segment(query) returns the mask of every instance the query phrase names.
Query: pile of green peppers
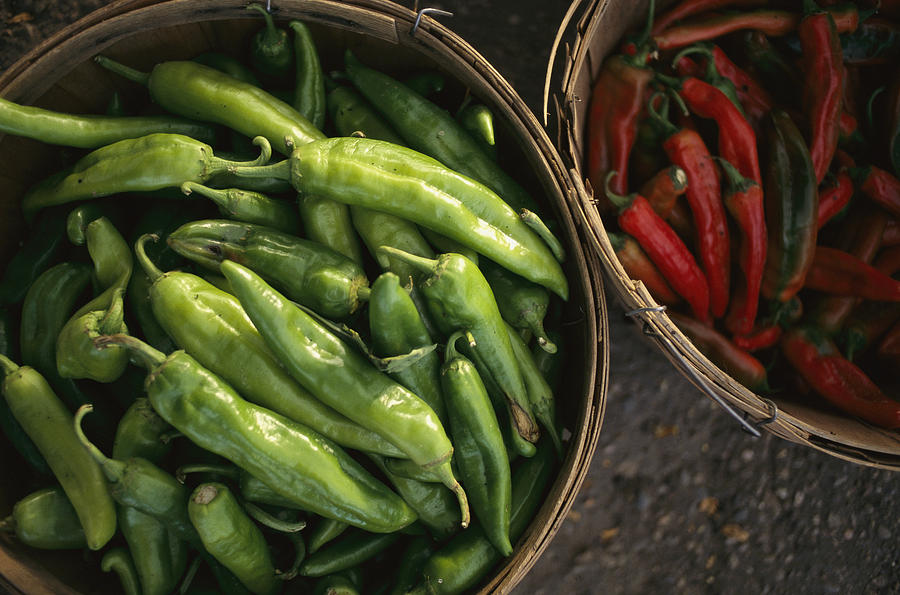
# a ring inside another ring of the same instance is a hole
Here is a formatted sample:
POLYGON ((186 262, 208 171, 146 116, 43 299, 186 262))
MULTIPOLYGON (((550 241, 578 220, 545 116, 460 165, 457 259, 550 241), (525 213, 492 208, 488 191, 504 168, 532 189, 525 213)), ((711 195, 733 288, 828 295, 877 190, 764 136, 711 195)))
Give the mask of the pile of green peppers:
POLYGON ((347 51, 341 70, 325 75, 312 31, 302 22, 278 23, 259 5, 263 19, 244 60, 216 52, 159 64, 146 74, 100 55, 98 65, 146 87, 161 116, 71 115, 0 101, 0 131, 66 147, 57 172, 33 185, 20 204, 28 226, 23 243, 0 277, 0 427, 24 473, 18 503, 0 528, 31 548, 81 550, 101 571, 113 573, 125 593, 459 593, 475 588, 509 555, 540 506, 566 449, 554 395, 565 345, 560 339, 560 317, 569 293, 562 246, 540 204, 499 166, 491 111, 470 98, 452 107, 436 71, 399 79, 369 67, 347 51))

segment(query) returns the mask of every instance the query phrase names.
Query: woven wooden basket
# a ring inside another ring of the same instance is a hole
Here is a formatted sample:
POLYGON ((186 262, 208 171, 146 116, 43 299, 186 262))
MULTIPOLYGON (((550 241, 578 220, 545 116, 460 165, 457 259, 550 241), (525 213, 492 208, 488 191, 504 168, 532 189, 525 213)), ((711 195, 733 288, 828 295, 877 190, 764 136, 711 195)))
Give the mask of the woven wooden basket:
POLYGON ((767 399, 745 388, 707 359, 673 323, 641 282, 629 278, 615 254, 582 172, 582 161, 585 150, 585 126, 592 86, 605 57, 616 48, 624 33, 645 22, 648 1, 630 2, 622 0, 574 0, 560 27, 551 57, 545 88, 544 111, 555 115, 558 147, 570 167, 574 185, 577 189, 576 200, 571 203, 574 217, 584 222, 590 241, 600 258, 612 289, 624 310, 642 327, 643 332, 694 385, 751 427, 763 428, 785 439, 808 446, 845 460, 885 469, 900 469, 900 434, 878 428, 824 405, 820 406, 785 393, 767 399), (559 94, 549 92, 553 81, 562 82, 559 94), (561 68, 561 79, 552 76, 554 68, 561 68))
MULTIPOLYGON (((424 67, 442 71, 461 98, 467 90, 490 106, 498 119, 498 145, 511 173, 548 207, 558 222, 569 255, 565 267, 572 291, 564 315, 567 349, 565 384, 559 391, 560 415, 566 429, 566 455, 543 505, 518 543, 512 556, 480 585, 481 592, 508 592, 528 571, 562 523, 589 468, 603 417, 607 384, 608 353, 605 304, 599 260, 595 252, 587 249, 566 206, 576 194, 565 166, 536 118, 510 86, 483 57, 458 36, 426 16, 415 26, 418 14, 388 1, 362 0, 339 3, 326 0, 281 0, 272 5, 278 20, 299 19, 309 23, 327 69, 338 66, 344 48, 349 47, 371 64, 397 74, 424 67)), ((110 4, 56 34, 0 75, 0 95, 10 100, 62 111, 101 113, 115 87, 135 90, 91 62, 98 52, 145 71, 159 61, 190 58, 208 50, 241 51, 262 22, 245 9, 245 0, 122 0, 110 4)), ((7 535, 0 537, 0 590, 33 593, 109 592, 110 582, 78 553, 54 553, 27 549, 7 535)), ((0 137, 0 264, 8 260, 24 227, 17 203, 31 183, 51 173, 46 166, 56 148, 17 137, 0 137)), ((12 456, 0 453, 4 461, 0 476, 0 516, 8 515, 14 502, 23 495, 16 479, 20 471, 12 456)))

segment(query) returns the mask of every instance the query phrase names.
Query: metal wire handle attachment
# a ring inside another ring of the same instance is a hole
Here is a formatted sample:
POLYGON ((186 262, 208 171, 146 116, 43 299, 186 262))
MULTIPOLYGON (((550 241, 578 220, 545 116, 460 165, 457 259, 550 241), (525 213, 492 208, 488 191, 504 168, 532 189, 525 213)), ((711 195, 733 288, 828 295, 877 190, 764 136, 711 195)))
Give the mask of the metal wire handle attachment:
MULTIPOLYGON (((762 436, 758 426, 767 423, 771 423, 777 415, 777 407, 773 416, 755 424, 748 421, 710 387, 708 383, 678 351, 668 338, 654 331, 645 318, 642 332, 647 335, 653 336, 663 342, 666 347, 675 357, 682 369, 687 372, 701 390, 728 414, 738 422, 743 430, 757 438, 762 436)), ((626 316, 631 318, 649 312, 661 312, 665 310, 665 306, 639 308, 626 312, 626 316)), ((775 407, 774 403, 768 401, 771 407, 775 407)))
POLYGON ((432 15, 430 14, 441 16, 448 16, 452 17, 453 13, 444 10, 433 8, 423 8, 418 11, 416 19, 410 33, 411 36, 414 36, 420 24, 422 17, 427 14, 432 15))

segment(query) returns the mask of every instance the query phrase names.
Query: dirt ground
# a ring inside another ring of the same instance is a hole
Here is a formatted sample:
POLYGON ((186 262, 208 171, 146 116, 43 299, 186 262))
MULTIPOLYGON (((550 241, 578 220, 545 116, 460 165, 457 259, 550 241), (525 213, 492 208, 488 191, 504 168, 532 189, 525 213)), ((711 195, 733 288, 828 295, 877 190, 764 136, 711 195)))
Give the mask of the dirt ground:
MULTIPOLYGON (((900 540, 898 475, 857 466, 767 435, 758 440, 740 431, 736 423, 694 389, 640 333, 614 301, 610 301, 611 367, 607 414, 592 468, 565 524, 515 593, 900 593, 900 540)), ((517 88, 525 101, 538 114, 547 59, 552 38, 568 4, 560 1, 519 0, 447 2, 431 4, 456 12, 444 21, 476 47, 517 88)), ((43 38, 105 2, 98 0, 0 0, 0 68, 5 68, 43 38)))

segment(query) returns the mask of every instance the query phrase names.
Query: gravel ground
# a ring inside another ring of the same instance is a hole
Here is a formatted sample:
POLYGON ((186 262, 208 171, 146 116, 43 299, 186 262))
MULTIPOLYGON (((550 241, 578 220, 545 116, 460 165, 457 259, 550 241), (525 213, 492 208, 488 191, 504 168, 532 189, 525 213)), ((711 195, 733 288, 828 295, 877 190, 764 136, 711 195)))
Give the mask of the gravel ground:
MULTIPOLYGON (((857 466, 770 436, 753 439, 689 385, 623 315, 621 307, 610 301, 611 367, 607 414, 592 468, 565 524, 530 573, 517 587, 515 593, 900 593, 898 550, 900 501, 896 474, 857 466)), ((445 22, 474 45, 517 89, 536 114, 540 111, 542 84, 550 45, 567 3, 531 0, 471 1, 430 4, 457 13, 445 22)), ((104 3, 99 0, 0 0, 0 68, 5 68, 36 43, 67 23, 104 3)))

